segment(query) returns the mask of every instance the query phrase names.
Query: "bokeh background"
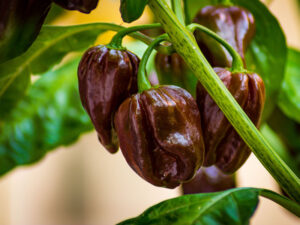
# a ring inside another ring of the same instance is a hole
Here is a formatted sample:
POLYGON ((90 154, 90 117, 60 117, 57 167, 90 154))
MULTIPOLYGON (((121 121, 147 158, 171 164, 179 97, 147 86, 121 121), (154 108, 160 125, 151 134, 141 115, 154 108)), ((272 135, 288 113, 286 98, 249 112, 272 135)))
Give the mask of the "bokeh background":
MULTIPOLYGON (((147 183, 139 177, 129 168, 120 152, 112 155, 105 151, 98 142, 95 131, 80 137, 79 141, 72 146, 58 149, 49 154, 41 161, 33 166, 16 169, 0 179, 0 225, 107 225, 114 224, 130 217, 136 216, 150 206, 163 200, 178 196, 180 194, 179 189, 170 190, 153 186, 147 183)), ((101 0, 97 9, 88 15, 75 12, 67 12, 52 23, 60 25, 68 25, 101 21, 112 22, 123 25, 119 12, 119 0, 101 0)), ((270 9, 277 17, 287 37, 288 45, 300 48, 300 20, 296 0, 275 0, 269 5, 270 9)), ((250 224, 257 225, 293 225, 300 224, 300 220, 276 204, 268 200, 261 198, 259 206, 250 224)), ((279 191, 275 181, 261 165, 256 158, 252 155, 247 162, 238 172, 238 185, 245 187, 261 187, 279 191)), ((108 43, 113 33, 109 33, 99 38, 98 43, 108 43)), ((145 15, 134 24, 140 23, 149 21, 149 15, 145 15)))

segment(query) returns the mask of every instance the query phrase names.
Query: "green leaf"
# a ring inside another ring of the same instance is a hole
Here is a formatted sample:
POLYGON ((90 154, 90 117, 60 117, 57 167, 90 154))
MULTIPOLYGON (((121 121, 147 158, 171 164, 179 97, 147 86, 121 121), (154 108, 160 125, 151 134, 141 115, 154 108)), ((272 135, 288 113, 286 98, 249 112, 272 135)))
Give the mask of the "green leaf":
POLYGON ((259 190, 250 188, 241 188, 237 189, 233 189, 223 192, 187 195, 162 202, 150 208, 137 217, 120 223, 120 225, 148 225, 152 224, 159 225, 165 225, 169 224, 176 225, 186 225, 190 224, 205 225, 222 225, 249 224, 249 219, 253 214, 258 204, 258 200, 259 190))
MULTIPOLYGON (((277 133, 273 130, 266 124, 265 124, 261 126, 261 131, 263 135, 269 142, 280 157, 294 172, 299 178, 300 176, 300 150, 299 152, 300 147, 298 138, 296 133, 292 135, 297 139, 295 139, 294 142, 298 142, 298 152, 295 152, 289 144, 289 143, 284 142, 288 139, 290 139, 293 137, 285 137, 283 132, 281 132, 277 133), (287 149, 290 148, 292 149, 287 149)), ((288 126, 289 127, 284 127, 284 129, 288 134, 292 132, 294 130, 287 130, 291 128, 288 126)), ((273 121, 269 123, 272 125, 270 126, 274 126, 273 122, 274 124, 277 121, 273 121)), ((277 127, 275 124, 275 128, 277 127)))
POLYGON ((129 23, 134 21, 138 19, 142 14, 146 5, 147 5, 148 1, 149 0, 121 0, 121 3, 120 10, 123 21, 129 23))
MULTIPOLYGON (((267 122, 270 127, 274 132, 273 136, 276 135, 282 142, 285 148, 285 152, 290 158, 290 159, 286 156, 280 153, 282 148, 278 146, 274 147, 282 159, 293 169, 296 174, 300 177, 300 124, 289 118, 277 107, 269 118, 267 122)), ((276 144, 277 142, 271 139, 270 140, 270 144, 276 144)))
POLYGON ((52 68, 56 64, 60 62, 64 56, 71 52, 78 51, 88 48, 96 39, 98 35, 105 31, 101 25, 101 24, 89 24, 85 25, 69 26, 64 27, 52 26, 44 26, 41 31, 40 34, 36 40, 26 53, 14 59, 0 65, 0 103, 1 107, 0 114, 0 120, 3 120, 10 112, 14 105, 24 96, 28 83, 25 78, 32 74, 40 74, 45 72, 52 68), (22 87, 22 88, 15 92, 12 90, 17 90, 15 86, 22 87), (11 100, 8 105, 7 99, 11 100))
POLYGON ((0 106, 1 104, 0 111, 0 121, 6 119, 6 118, 10 113, 12 109, 16 106, 18 102, 17 99, 22 99, 25 95, 27 90, 30 85, 30 74, 26 71, 23 76, 21 76, 17 77, 13 84, 9 86, 9 87, 6 91, 3 96, 0 97, 0 106))
POLYGON ((52 4, 51 8, 44 22, 44 24, 49 24, 51 23, 61 16, 67 12, 68 11, 59 6, 55 4, 52 4))
POLYGON ((278 104, 281 110, 290 118, 300 123, 300 51, 293 49, 289 49, 288 54, 288 59, 286 71, 283 83, 282 84, 280 94, 278 100, 278 104))
POLYGON ((0 145, 0 175, 4 174, 16 167, 21 165, 30 164, 39 160, 49 151, 63 145, 67 145, 76 141, 79 135, 92 129, 92 125, 88 116, 83 109, 79 96, 77 84, 77 67, 79 60, 77 59, 54 71, 51 71, 45 74, 34 83, 29 90, 28 94, 18 105, 11 114, 6 122, 2 124, 1 128, 0 145))
POLYGON ((198 11, 198 10, 207 5, 226 4, 231 4, 241 6, 249 10, 255 18, 256 22, 256 34, 249 47, 246 57, 247 64, 249 69, 256 72, 261 75, 265 83, 266 89, 266 103, 264 113, 264 118, 267 118, 275 107, 281 84, 283 79, 287 55, 287 48, 284 34, 277 20, 263 3, 258 0, 205 0, 201 1, 195 0, 188 0, 188 8, 192 19, 198 11))
POLYGON ((46 16, 50 8, 51 4, 51 0, 33 0, 29 1, 19 0, 11 0, 7 1, 0 1, 0 6, 0 64, 19 55, 26 51, 36 38, 40 30, 46 16))

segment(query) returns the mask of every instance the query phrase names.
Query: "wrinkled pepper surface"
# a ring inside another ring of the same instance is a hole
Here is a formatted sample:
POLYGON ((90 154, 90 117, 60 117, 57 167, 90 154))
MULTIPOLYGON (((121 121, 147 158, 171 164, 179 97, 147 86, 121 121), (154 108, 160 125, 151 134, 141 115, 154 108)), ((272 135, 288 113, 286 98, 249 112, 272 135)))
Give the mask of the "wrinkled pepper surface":
POLYGON ((114 121, 122 152, 127 162, 135 172, 147 181, 156 186, 163 186, 169 188, 173 188, 177 186, 182 182, 190 180, 202 164, 204 155, 204 148, 201 127, 201 121, 199 112, 196 102, 191 95, 185 90, 179 87, 173 86, 162 86, 147 90, 139 94, 134 95, 124 101, 117 111, 114 121))
MULTIPOLYGON (((194 19, 194 22, 203 25, 212 30, 227 41, 241 56, 245 65, 245 52, 250 42, 254 36, 255 32, 255 21, 253 15, 247 10, 243 8, 235 6, 228 7, 224 6, 207 6, 199 11, 194 19)), ((199 46, 209 62, 214 67, 231 67, 232 62, 232 58, 225 48, 212 38, 200 31, 195 31, 195 37, 199 46)))
MULTIPOLYGON (((215 165, 225 173, 233 173, 243 164, 250 155, 251 151, 231 125, 223 113, 200 83, 197 84, 197 103, 200 111, 202 122, 202 127, 205 145, 205 158, 204 165, 207 166, 215 165)), ((263 81, 258 74, 250 73, 232 73, 228 70, 223 68, 214 68, 214 70, 238 103, 256 126, 259 127, 262 112, 265 100, 265 90, 263 81)))
POLYGON ((97 7, 98 1, 99 0, 53 0, 55 3, 66 9, 71 10, 77 10, 84 13, 89 13, 97 7))
POLYGON ((160 84, 169 85, 175 85, 183 88, 187 90, 194 96, 195 96, 195 92, 197 83, 197 79, 179 54, 175 53, 174 53, 170 55, 163 54, 158 52, 155 57, 155 66, 158 78, 160 84))
POLYGON ((182 184, 182 190, 184 194, 189 194, 204 193, 215 192, 224 191, 236 187, 235 175, 228 175, 221 172, 217 167, 213 166, 210 167, 201 167, 197 172, 194 178, 190 181, 182 184))
POLYGON ((36 38, 40 30, 46 16, 47 15, 51 5, 51 0, 2 0, 0 3, 0 63, 13 58, 17 56, 26 51, 36 38))
POLYGON ((89 115, 97 132, 100 141, 109 152, 113 153, 117 151, 119 146, 117 137, 113 125, 113 118, 114 114, 123 100, 124 100, 131 95, 137 93, 137 74, 139 63, 138 57, 129 51, 125 51, 110 49, 104 46, 97 46, 88 49, 82 58, 78 70, 79 90, 82 103, 89 115))

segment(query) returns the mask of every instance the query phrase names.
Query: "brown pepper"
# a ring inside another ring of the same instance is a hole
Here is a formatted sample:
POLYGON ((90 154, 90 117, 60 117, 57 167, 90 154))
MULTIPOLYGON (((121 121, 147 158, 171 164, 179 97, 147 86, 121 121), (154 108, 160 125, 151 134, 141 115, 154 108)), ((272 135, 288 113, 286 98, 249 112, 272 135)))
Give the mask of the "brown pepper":
POLYGON ((118 110, 115 116, 115 125, 119 140, 122 152, 127 162, 135 172, 147 181, 156 186, 163 186, 169 188, 173 188, 177 186, 182 182, 190 180, 202 164, 204 155, 204 148, 202 136, 200 117, 196 102, 190 94, 184 89, 174 86, 162 86, 147 90, 139 94, 134 95, 124 101, 118 110))
POLYGON ((187 65, 179 54, 175 53, 168 55, 158 52, 155 57, 155 66, 157 74, 159 81, 160 84, 167 85, 175 85, 183 88, 187 90, 194 96, 196 91, 197 79, 187 65))
POLYGON ((118 140, 113 125, 113 117, 119 106, 122 102, 124 100, 132 94, 137 93, 137 74, 139 62, 138 57, 129 51, 125 51, 110 49, 104 46, 97 46, 88 49, 82 58, 78 70, 79 90, 82 103, 89 115, 98 134, 99 139, 106 149, 112 153, 116 152, 118 149, 118 140))
MULTIPOLYGON (((215 103, 202 85, 198 82, 197 89, 197 102, 201 116, 205 147, 205 157, 204 166, 210 166, 216 164, 216 166, 226 173, 233 173, 243 164, 250 155, 251 151, 230 124, 223 113, 215 103)), ((263 81, 258 74, 250 73, 232 73, 226 69, 222 68, 214 68, 214 70, 238 103, 256 126, 259 127, 262 112, 265 100, 265 90, 263 81)))
POLYGON ((213 166, 210 166, 212 167, 201 167, 197 172, 194 178, 190 181, 182 184, 182 188, 183 194, 189 194, 204 193, 215 192, 224 191, 236 187, 235 175, 228 175, 223 173, 217 167, 213 166))
POLYGON ((71 10, 77 10, 84 13, 89 13, 97 7, 98 1, 99 0, 53 0, 55 3, 66 9, 71 10))
MULTIPOLYGON (((235 6, 228 7, 224 6, 207 6, 200 10, 194 19, 194 22, 202 25, 212 30, 227 41, 241 56, 245 65, 245 52, 250 42, 254 36, 255 32, 255 21, 253 15, 247 10, 243 8, 235 6)), ((200 31, 195 31, 195 37, 199 46, 209 62, 214 67, 231 67, 232 62, 232 58, 228 52, 217 42, 212 38, 200 31)))

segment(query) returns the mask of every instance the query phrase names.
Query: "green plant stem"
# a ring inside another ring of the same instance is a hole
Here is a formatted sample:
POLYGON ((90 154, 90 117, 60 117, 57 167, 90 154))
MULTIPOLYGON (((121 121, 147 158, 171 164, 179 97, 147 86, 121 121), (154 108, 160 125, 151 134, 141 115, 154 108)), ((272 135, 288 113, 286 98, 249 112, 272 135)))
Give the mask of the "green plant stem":
POLYGON ((146 67, 148 60, 152 52, 157 45, 161 42, 167 40, 168 35, 164 34, 158 37, 149 45, 144 54, 139 65, 138 74, 138 88, 140 93, 151 88, 152 88, 152 86, 147 76, 146 67))
POLYGON ((190 24, 191 20, 190 22, 190 13, 188 7, 188 0, 183 0, 184 6, 185 21, 185 24, 190 24))
MULTIPOLYGON (((93 24, 89 24, 92 26, 96 29, 96 28, 100 28, 100 29, 113 31, 118 32, 126 28, 126 27, 118 25, 111 23, 95 23, 93 24)), ((152 43, 153 39, 139 32, 135 32, 128 34, 128 35, 133 38, 141 41, 148 45, 152 43)), ((174 50, 173 46, 165 46, 161 45, 156 47, 156 50, 164 54, 168 54, 169 55, 173 53, 174 51, 174 50)), ((76 25, 73 27, 78 26, 82 26, 80 25, 76 25)), ((0 97, 2 93, 0 90, 0 97)), ((50 25, 44 25, 47 26, 52 26, 50 25)))
POLYGON ((233 73, 237 73, 246 72, 246 70, 244 68, 244 64, 242 59, 238 52, 225 40, 219 36, 219 35, 202 25, 193 23, 188 26, 188 28, 192 33, 197 29, 205 33, 217 41, 225 47, 228 51, 232 57, 232 65, 231 72, 233 73))
POLYGON ((134 26, 127 28, 125 28, 119 31, 112 39, 109 45, 112 48, 119 49, 123 49, 122 45, 122 41, 125 36, 131 33, 143 30, 159 28, 161 28, 161 24, 157 23, 153 24, 150 24, 134 26))
POLYGON ((157 19, 162 25, 165 31, 168 33, 170 40, 173 44, 176 51, 183 57, 190 68, 194 73, 198 79, 208 92, 216 103, 224 113, 228 120, 251 149, 259 160, 292 199, 293 199, 300 203, 300 180, 276 153, 271 147, 254 125, 230 93, 209 64, 197 45, 196 41, 191 32, 186 27, 181 24, 164 0, 149 0, 149 5, 157 19))
POLYGON ((293 201, 283 196, 269 190, 264 189, 260 189, 259 192, 260 195, 273 201, 277 203, 291 212, 299 217, 300 217, 300 205, 293 201))
POLYGON ((171 0, 171 2, 172 8, 179 21, 183 24, 185 24, 185 19, 183 9, 181 4, 181 0, 171 0))

